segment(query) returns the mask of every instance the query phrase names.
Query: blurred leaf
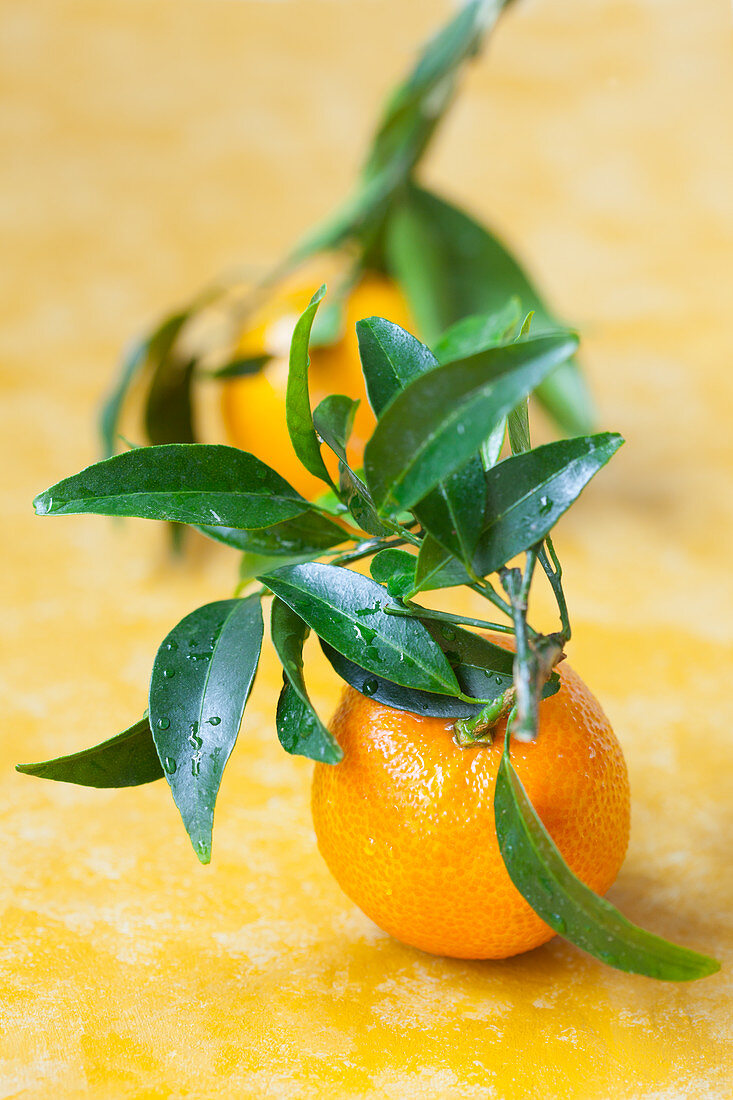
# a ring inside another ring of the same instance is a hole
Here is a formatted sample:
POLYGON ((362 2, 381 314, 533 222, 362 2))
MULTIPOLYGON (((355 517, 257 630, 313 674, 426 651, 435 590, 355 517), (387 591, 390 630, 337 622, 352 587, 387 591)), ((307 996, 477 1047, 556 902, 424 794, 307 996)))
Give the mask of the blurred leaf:
POLYGON ((195 439, 192 398, 192 381, 197 360, 191 358, 183 359, 171 350, 168 355, 159 359, 154 369, 148 391, 145 409, 145 428, 149 442, 154 445, 174 443, 194 443, 195 439))
MULTIPOLYGON (((504 307, 508 298, 515 295, 525 307, 536 311, 536 334, 557 326, 555 321, 516 260, 490 231, 459 209, 426 190, 411 185, 400 204, 395 203, 391 209, 387 228, 386 247, 390 271, 404 290, 421 335, 432 346, 447 328, 467 315, 496 312, 504 307)), ((572 435, 586 433, 593 427, 594 411, 584 380, 574 361, 567 360, 537 386, 537 397, 565 432, 572 435)))
POLYGON ((214 808, 224 768, 235 743, 260 656, 263 634, 263 621, 259 595, 242 600, 221 600, 196 609, 173 628, 157 652, 151 677, 149 703, 151 730, 175 801, 198 858, 203 864, 210 861, 214 808))
POLYGON ((401 393, 396 396, 383 413, 365 449, 365 468, 368 485, 379 510, 386 512, 414 506, 440 482, 471 459, 499 422, 560 362, 569 356, 577 345, 577 338, 567 334, 540 337, 491 349, 471 359, 443 365, 417 378, 401 393))
POLYGON ((496 828, 501 854, 513 883, 535 911, 552 929, 595 957, 618 969, 663 980, 684 981, 704 977, 720 970, 717 961, 673 944, 641 929, 624 918, 616 908, 588 888, 573 874, 536 813, 508 756, 504 752, 497 777, 495 797, 496 828))
POLYGON ((327 643, 364 668, 404 686, 456 695, 460 690, 453 674, 441 651, 421 624, 415 621, 387 614, 385 608, 402 606, 374 581, 347 569, 314 562, 277 569, 264 579, 269 588, 318 634, 327 643))
POLYGON ((85 513, 136 517, 193 524, 248 528, 271 526, 307 511, 310 505, 280 475, 251 454, 229 446, 197 444, 172 444, 162 446, 141 448, 116 455, 60 482, 35 498, 34 504, 37 515, 85 513))
POLYGON ((434 353, 440 363, 445 363, 468 358, 501 344, 511 342, 518 332, 521 315, 521 305, 519 299, 515 297, 509 300, 502 309, 494 312, 476 314, 461 318, 447 329, 433 345, 434 353))
POLYGON ((72 754, 38 763, 16 765, 16 771, 42 778, 98 788, 116 788, 140 785, 162 778, 163 772, 153 740, 147 715, 125 731, 99 744, 72 754))
POLYGON ((99 423, 103 454, 106 458, 115 454, 118 432, 118 426, 125 400, 132 384, 139 373, 146 367, 154 368, 160 361, 168 356, 181 330, 190 317, 190 310, 183 310, 166 317, 161 323, 142 339, 134 343, 123 358, 117 382, 102 406, 99 423))
POLYGON ((343 754, 329 730, 323 725, 313 707, 306 689, 303 673, 303 645, 310 631, 306 623, 279 599, 275 598, 272 605, 271 620, 271 634, 274 647, 283 666, 285 683, 278 704, 276 721, 279 740, 288 753, 305 756, 311 759, 334 764, 341 760, 343 754))
POLYGON ((331 480, 322 458, 311 411, 308 382, 309 354, 309 341, 311 329, 318 307, 326 292, 326 288, 323 284, 313 297, 296 324, 291 341, 286 399, 286 418, 288 430, 296 455, 310 473, 331 485, 331 480))
POLYGON ((216 369, 210 372, 209 377, 221 380, 226 380, 260 373, 272 357, 264 354, 256 356, 240 356, 233 359, 216 369))
POLYGON ((622 437, 615 433, 601 433, 594 436, 558 441, 506 459, 486 474, 488 507, 486 524, 474 557, 474 570, 484 576, 498 569, 517 555, 543 539, 575 500, 592 477, 604 466, 623 443, 622 437))

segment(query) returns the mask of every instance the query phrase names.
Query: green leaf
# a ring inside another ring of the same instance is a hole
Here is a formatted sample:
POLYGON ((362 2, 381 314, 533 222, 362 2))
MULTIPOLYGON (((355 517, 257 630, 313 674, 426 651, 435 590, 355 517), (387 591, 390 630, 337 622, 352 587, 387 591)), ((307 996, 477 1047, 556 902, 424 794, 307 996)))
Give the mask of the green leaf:
POLYGON ((437 366, 438 361, 430 350, 412 335, 398 325, 380 317, 368 317, 357 322, 356 327, 360 357, 369 400, 376 417, 380 416, 386 405, 414 379, 437 366))
POLYGON ((481 459, 484 470, 489 470, 499 461, 506 433, 508 417, 500 420, 489 436, 484 442, 481 447, 481 459))
POLYGON ((321 648, 338 676, 360 693, 392 708, 426 716, 451 719, 469 717, 481 711, 481 707, 451 696, 438 694, 399 685, 362 667, 344 656, 321 639, 321 648))
POLYGON ((471 584, 471 579, 463 565, 447 550, 428 533, 423 539, 418 556, 413 593, 467 584, 471 584))
POLYGON ((271 359, 270 355, 265 354, 256 356, 242 356, 236 357, 209 373, 209 377, 219 380, 226 380, 253 375, 259 373, 271 359))
MULTIPOLYGON (((369 399, 375 414, 379 416, 392 399, 417 377, 435 368, 439 364, 432 352, 412 335, 397 325, 377 316, 356 322, 360 353, 369 399)), ((476 456, 449 480, 439 483, 434 492, 427 497, 417 518, 436 535, 439 530, 453 547, 465 547, 470 558, 483 523, 483 510, 477 512, 472 494, 478 491, 483 494, 481 462, 476 456)))
POLYGON ((623 443, 622 437, 615 433, 601 433, 594 436, 558 441, 506 459, 486 473, 488 506, 486 524, 474 556, 474 570, 484 576, 498 569, 514 557, 545 537, 595 474, 604 466, 623 443))
POLYGON ((174 443, 195 443, 195 431, 192 398, 192 382, 197 363, 195 358, 183 358, 172 351, 166 356, 159 359, 153 371, 145 407, 145 428, 149 443, 155 445, 174 443))
MULTIPOLYGON (((428 191, 412 186, 406 192, 402 202, 391 207, 387 228, 386 245, 389 269, 404 291, 421 335, 432 346, 447 328, 467 315, 500 311, 510 296, 518 297, 524 307, 535 309, 537 332, 556 327, 556 322, 517 261, 491 232, 464 212, 428 191)), ((594 409, 583 378, 575 362, 568 359, 537 386, 537 397, 563 430, 571 435, 587 433, 593 425, 594 409)))
POLYGON ((178 623, 162 643, 155 660, 150 685, 149 705, 151 730, 175 801, 198 858, 203 864, 210 861, 214 808, 224 768, 235 743, 260 656, 263 633, 262 611, 258 595, 242 600, 222 600, 200 607, 178 623))
POLYGON ((321 402, 314 414, 314 423, 319 434, 339 459, 339 489, 341 498, 359 527, 370 534, 379 536, 389 533, 389 529, 380 521, 367 487, 357 473, 349 465, 345 449, 359 402, 342 395, 330 395, 321 402))
POLYGON ((136 517, 203 525, 212 524, 238 528, 262 528, 290 519, 307 511, 310 504, 277 473, 253 455, 229 446, 197 444, 172 444, 163 446, 140 448, 120 454, 89 467, 38 495, 33 502, 38 515, 84 513, 136 517))
POLYGON ((343 462, 347 462, 346 453, 346 446, 352 430, 355 415, 360 402, 345 395, 331 394, 322 400, 314 412, 313 421, 317 434, 327 443, 330 448, 343 462))
POLYGON ((515 297, 509 300, 504 307, 494 312, 476 314, 464 317, 448 328, 434 344, 433 349, 435 355, 441 364, 471 357, 498 345, 511 342, 518 332, 521 315, 521 305, 519 299, 515 297))
POLYGON ((486 501, 486 489, 484 469, 480 457, 476 455, 463 467, 439 482, 438 486, 413 508, 414 514, 425 529, 456 557, 465 562, 471 561, 484 525, 486 501))
POLYGON ((99 744, 76 753, 42 762, 16 765, 16 770, 22 773, 48 779, 98 788, 115 788, 141 785, 162 778, 163 772, 152 737, 147 715, 123 732, 99 744))
POLYGON ((664 980, 685 981, 704 977, 718 971, 720 967, 717 961, 671 943, 632 924, 615 907, 589 889, 573 874, 536 813, 506 753, 502 757, 496 784, 495 805, 496 828, 501 854, 513 883, 539 916, 552 928, 574 944, 617 969, 664 980))
POLYGON ((529 422, 528 399, 524 399, 507 417, 507 424, 510 447, 513 455, 515 455, 529 451, 531 447, 529 422))
POLYGON ((369 488, 380 512, 394 511, 414 506, 440 482, 471 459, 499 422, 560 362, 569 356, 577 345, 577 338, 567 334, 545 336, 491 349, 474 358, 440 366, 414 380, 385 410, 365 448, 365 471, 369 488))
POLYGON ((406 80, 392 92, 379 123, 362 174, 367 180, 387 174, 397 183, 406 178, 416 165, 453 95, 457 70, 468 59, 475 55, 486 32, 492 27, 504 5, 500 2, 487 5, 486 0, 470 0, 427 44, 406 80))
POLYGON ((311 330, 318 306, 327 291, 323 284, 313 297, 296 324, 291 341, 286 399, 286 420, 289 434, 297 456, 309 472, 330 485, 331 480, 322 458, 311 411, 308 382, 309 355, 308 350, 311 330))
POLYGON ((279 740, 287 752, 332 764, 338 763, 343 755, 337 743, 328 729, 323 725, 313 707, 307 692, 303 674, 303 647, 310 630, 304 621, 279 599, 275 598, 272 605, 271 618, 271 634, 274 647, 283 666, 285 683, 278 705, 276 721, 279 740))
POLYGON ((324 516, 314 512, 306 512, 299 516, 265 528, 248 530, 213 526, 200 526, 200 530, 209 537, 241 551, 272 557, 306 554, 316 556, 346 540, 348 536, 342 528, 324 516))
POLYGON ((386 587, 390 596, 401 597, 413 589, 415 580, 416 556, 398 549, 389 548, 378 552, 372 559, 370 563, 370 572, 373 579, 386 587))
POLYGON ((401 604, 374 581, 345 568, 315 563, 283 567, 269 574, 263 582, 325 641, 344 655, 369 671, 405 686, 452 695, 459 693, 458 683, 442 652, 421 624, 412 620, 387 614, 386 608, 400 608, 401 604))
POLYGON ((118 380, 104 403, 100 413, 99 427, 104 457, 111 457, 116 449, 119 421, 128 392, 137 375, 146 367, 154 367, 169 355, 181 330, 190 316, 190 310, 182 310, 167 317, 150 333, 135 343, 125 355, 121 365, 118 380))

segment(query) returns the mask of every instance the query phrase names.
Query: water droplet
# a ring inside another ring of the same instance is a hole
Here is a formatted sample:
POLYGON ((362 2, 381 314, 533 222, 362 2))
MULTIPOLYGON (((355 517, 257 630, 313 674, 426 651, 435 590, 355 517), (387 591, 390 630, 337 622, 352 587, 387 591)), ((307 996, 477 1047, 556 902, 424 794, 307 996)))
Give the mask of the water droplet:
POLYGON ((200 770, 200 757, 196 756, 192 758, 192 777, 198 777, 200 770))
POLYGON ((202 840, 197 842, 196 848, 200 855, 207 857, 209 853, 208 851, 208 847, 205 841, 202 840))
POLYGON ((207 720, 209 724, 215 726, 221 723, 221 718, 218 716, 212 716, 207 720))
POLYGON ((157 720, 157 725, 159 729, 164 730, 168 729, 170 726, 170 720, 166 717, 162 717, 157 720))
POLYGON ((164 669, 163 674, 164 678, 172 678, 175 674, 175 669, 164 669))
POLYGON ((503 682, 502 677, 497 675, 495 678, 496 683, 500 686, 503 682))
POLYGON ((567 928, 566 922, 563 917, 559 914, 552 914, 553 925, 554 929, 561 934, 565 932, 567 928))
POLYGON ((379 682, 375 679, 369 679, 364 682, 362 686, 362 692, 364 695, 371 696, 378 690, 379 682))
POLYGON ((164 762, 164 766, 167 773, 171 775, 175 773, 177 765, 175 759, 167 755, 164 762))
POLYGON ((189 744, 197 750, 201 748, 203 744, 203 739, 198 734, 199 725, 197 721, 191 724, 188 739, 189 744))
POLYGON ((175 641, 171 640, 172 641, 167 642, 165 646, 166 650, 173 651, 177 650, 178 646, 175 641))
POLYGON ((456 638, 456 632, 454 628, 444 624, 441 628, 441 633, 444 638, 448 640, 452 640, 456 638))
POLYGON ((545 495, 540 498, 540 504, 539 508, 540 514, 545 515, 551 511, 553 507, 553 501, 545 495))

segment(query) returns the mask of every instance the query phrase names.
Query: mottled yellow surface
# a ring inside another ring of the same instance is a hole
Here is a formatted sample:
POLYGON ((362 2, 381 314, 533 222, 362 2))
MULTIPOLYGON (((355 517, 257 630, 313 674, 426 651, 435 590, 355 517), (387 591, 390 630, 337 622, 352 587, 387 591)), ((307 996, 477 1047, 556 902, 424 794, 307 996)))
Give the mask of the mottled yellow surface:
MULTIPOLYGON (((36 519, 31 495, 94 458, 91 417, 121 344, 143 322, 224 266, 268 261, 344 191, 359 155, 375 102, 447 5, 406 0, 94 0, 5 0, 0 17, 2 161, 0 339, 3 540, 1 662, 3 688, 0 986, 0 1096, 4 1098, 334 1097, 716 1099, 730 1096, 730 824, 731 664, 733 653, 731 474, 733 470, 731 68, 728 4, 690 0, 519 0, 485 59, 476 69, 429 165, 429 176, 488 217, 519 247, 585 337, 585 359, 605 425, 623 431, 629 442, 558 532, 577 629, 570 659, 603 702, 628 755, 633 804, 630 853, 610 897, 630 916, 663 934, 729 960, 721 974, 687 987, 613 973, 559 939, 529 955, 500 963, 450 962, 403 947, 379 931, 340 894, 316 851, 307 809, 310 765, 279 750, 271 719, 278 676, 270 657, 264 663, 218 806, 213 864, 198 867, 163 784, 108 794, 15 776, 10 765, 101 740, 140 715, 157 641, 192 606, 229 593, 235 565, 223 549, 198 546, 192 564, 172 564, 153 525, 88 518, 36 519)), ((314 685, 319 706, 332 708, 337 685, 323 673, 314 685)))

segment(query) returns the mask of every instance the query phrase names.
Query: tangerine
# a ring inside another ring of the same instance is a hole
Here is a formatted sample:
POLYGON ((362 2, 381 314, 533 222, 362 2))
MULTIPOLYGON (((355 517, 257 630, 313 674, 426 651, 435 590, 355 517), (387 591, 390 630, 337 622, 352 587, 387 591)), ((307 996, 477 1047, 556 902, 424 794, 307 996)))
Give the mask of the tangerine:
MULTIPOLYGON (((549 942, 555 933, 531 908, 512 883, 499 851, 494 819, 494 790, 506 732, 506 720, 497 727, 492 744, 460 749, 453 739, 451 722, 393 709, 346 687, 331 727, 345 755, 339 765, 315 765, 311 808, 320 851, 341 888, 376 924, 399 940, 433 954, 463 958, 505 958, 549 942)), ((611 886, 622 864, 628 843, 630 810, 628 777, 622 750, 601 707, 579 676, 563 663, 559 692, 541 702, 539 734, 533 743, 511 742, 511 760, 535 809, 572 870, 593 890, 602 894, 611 886)))
MULTIPOLYGON (((285 411, 289 341, 297 318, 307 305, 316 287, 310 284, 286 290, 268 302, 253 326, 240 339, 238 351, 244 355, 272 354, 272 358, 260 373, 230 380, 223 385, 222 412, 229 440, 233 445, 252 452, 269 463, 299 491, 310 498, 324 491, 324 484, 303 468, 295 453, 286 428, 285 411)), ((346 301, 344 334, 332 345, 311 348, 309 378, 312 407, 331 393, 342 393, 360 400, 347 453, 352 466, 360 468, 364 446, 374 428, 375 420, 367 398, 354 327, 359 319, 372 315, 386 316, 403 327, 410 327, 411 323, 406 302, 397 284, 383 275, 367 272, 354 287, 346 301)))

